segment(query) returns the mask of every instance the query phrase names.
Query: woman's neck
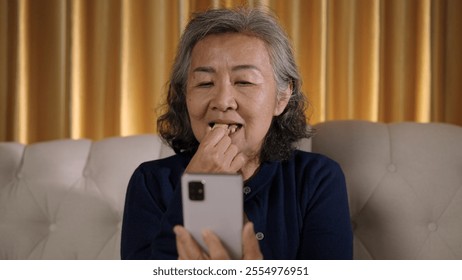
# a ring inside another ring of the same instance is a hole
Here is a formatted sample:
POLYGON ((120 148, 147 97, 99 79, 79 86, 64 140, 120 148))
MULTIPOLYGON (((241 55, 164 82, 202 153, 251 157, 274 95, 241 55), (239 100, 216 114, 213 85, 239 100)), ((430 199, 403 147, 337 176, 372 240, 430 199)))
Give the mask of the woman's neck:
POLYGON ((258 157, 251 160, 250 160, 241 168, 240 172, 242 176, 244 181, 248 180, 250 178, 256 173, 260 166, 260 162, 258 158, 258 157))

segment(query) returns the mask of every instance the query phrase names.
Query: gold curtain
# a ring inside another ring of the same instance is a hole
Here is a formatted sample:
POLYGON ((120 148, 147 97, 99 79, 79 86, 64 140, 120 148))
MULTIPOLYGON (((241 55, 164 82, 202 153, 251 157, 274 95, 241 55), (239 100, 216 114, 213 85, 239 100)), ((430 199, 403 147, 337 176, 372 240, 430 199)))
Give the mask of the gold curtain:
POLYGON ((0 0, 0 141, 17 141, 26 143, 63 138, 82 138, 99 139, 112 136, 155 132, 156 109, 163 97, 170 67, 180 33, 192 12, 214 7, 252 6, 265 5, 274 10, 293 41, 297 61, 302 74, 304 91, 312 104, 311 123, 339 119, 358 119, 388 122, 406 121, 431 122, 444 122, 462 125, 462 70, 462 0, 256 0, 252 1, 194 0, 0 0))

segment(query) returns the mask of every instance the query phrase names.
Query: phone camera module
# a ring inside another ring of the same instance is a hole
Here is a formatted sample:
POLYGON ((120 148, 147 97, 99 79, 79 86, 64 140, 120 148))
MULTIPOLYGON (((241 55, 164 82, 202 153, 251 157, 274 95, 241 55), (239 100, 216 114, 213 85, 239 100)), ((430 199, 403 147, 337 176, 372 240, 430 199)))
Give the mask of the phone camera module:
POLYGON ((188 186, 189 194, 189 199, 195 201, 200 201, 204 200, 204 183, 200 181, 191 181, 188 186))

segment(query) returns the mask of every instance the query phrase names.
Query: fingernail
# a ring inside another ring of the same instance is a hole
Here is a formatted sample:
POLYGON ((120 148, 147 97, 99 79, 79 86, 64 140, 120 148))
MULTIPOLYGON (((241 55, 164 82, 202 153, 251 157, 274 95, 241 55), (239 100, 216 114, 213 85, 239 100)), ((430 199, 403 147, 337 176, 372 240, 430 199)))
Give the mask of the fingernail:
POLYGON ((208 237, 210 235, 211 231, 209 229, 206 229, 202 230, 202 236, 204 237, 208 237))
POLYGON ((248 229, 252 234, 254 231, 254 225, 250 220, 249 222, 247 222, 246 226, 250 229, 248 229))
POLYGON ((181 237, 182 234, 180 226, 175 226, 173 229, 174 232, 177 237, 181 237))

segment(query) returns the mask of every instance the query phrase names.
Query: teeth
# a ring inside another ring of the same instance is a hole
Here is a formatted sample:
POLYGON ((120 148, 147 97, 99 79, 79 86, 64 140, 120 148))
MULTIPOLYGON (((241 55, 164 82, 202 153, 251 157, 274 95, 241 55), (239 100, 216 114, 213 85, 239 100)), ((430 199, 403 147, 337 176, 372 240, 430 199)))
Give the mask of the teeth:
POLYGON ((238 128, 238 126, 236 125, 230 125, 229 128, 230 134, 232 134, 236 132, 238 128))
POLYGON ((219 123, 215 123, 212 128, 213 129, 215 129, 217 127, 221 127, 228 130, 230 135, 236 132, 240 127, 240 125, 236 124, 229 124, 231 125, 219 123))

